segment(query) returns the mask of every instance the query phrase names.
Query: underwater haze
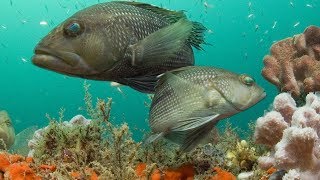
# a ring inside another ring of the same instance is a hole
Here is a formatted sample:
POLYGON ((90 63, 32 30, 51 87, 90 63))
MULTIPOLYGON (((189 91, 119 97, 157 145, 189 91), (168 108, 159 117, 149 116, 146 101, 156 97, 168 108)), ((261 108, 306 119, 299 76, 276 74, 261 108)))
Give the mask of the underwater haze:
MULTIPOLYGON (((277 91, 273 85, 264 80, 260 73, 263 66, 263 57, 269 53, 269 49, 273 42, 301 33, 310 25, 320 25, 319 16, 320 0, 270 0, 266 1, 258 0, 145 0, 140 2, 144 2, 174 10, 184 10, 190 20, 202 22, 207 28, 206 37, 207 45, 203 45, 204 51, 195 50, 195 57, 196 65, 213 66, 223 68, 238 73, 245 73, 252 76, 260 86, 266 90, 267 96, 264 100, 247 110, 231 117, 230 121, 234 126, 244 130, 248 128, 248 122, 253 121, 264 114, 264 110, 268 109, 277 91)), ((31 59, 35 45, 56 26, 76 12, 91 5, 108 1, 98 0, 0 0, 0 70, 1 74, 0 99, 0 110, 8 111, 17 133, 30 126, 46 126, 48 122, 46 114, 57 118, 60 108, 66 109, 64 118, 69 119, 78 114, 85 114, 84 101, 84 79, 67 76, 43 69, 33 65, 31 59)), ((91 85, 90 91, 94 97, 104 98, 113 97, 112 118, 116 123, 127 122, 133 130, 135 139, 139 140, 143 134, 141 130, 149 128, 147 122, 149 108, 147 106, 150 102, 147 95, 134 90, 128 87, 112 87, 109 82, 85 80, 91 85)), ((222 120, 222 124, 226 121, 222 120)))

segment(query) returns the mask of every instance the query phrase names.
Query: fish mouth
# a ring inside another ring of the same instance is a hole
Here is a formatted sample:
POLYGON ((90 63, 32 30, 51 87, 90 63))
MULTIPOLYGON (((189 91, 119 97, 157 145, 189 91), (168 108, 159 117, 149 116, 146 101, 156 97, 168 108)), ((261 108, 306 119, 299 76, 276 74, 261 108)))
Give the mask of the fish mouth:
POLYGON ((64 74, 71 75, 84 75, 97 73, 93 69, 89 67, 79 55, 75 53, 66 51, 62 51, 54 50, 50 48, 36 47, 34 51, 35 55, 32 58, 32 63, 37 66, 64 74))
POLYGON ((246 110, 246 109, 255 105, 260 102, 260 101, 266 97, 266 92, 263 90, 260 95, 260 96, 257 97, 256 101, 252 101, 254 102, 252 103, 247 107, 243 108, 240 108, 242 112, 243 111, 246 110))
POLYGON ((33 51, 35 52, 35 56, 33 58, 32 62, 36 65, 46 65, 44 64, 50 61, 61 61, 67 65, 71 66, 72 67, 76 66, 81 59, 81 57, 74 53, 63 51, 56 51, 51 49, 45 48, 37 48, 33 51))
POLYGON ((259 102, 266 97, 266 92, 264 90, 260 93, 261 94, 254 99, 256 100, 251 102, 253 103, 249 103, 247 106, 241 107, 239 107, 231 102, 229 102, 236 110, 240 112, 243 111, 244 111, 249 108, 255 105, 259 102))
POLYGON ((265 98, 266 97, 266 93, 267 92, 263 91, 258 100, 258 102, 265 98))

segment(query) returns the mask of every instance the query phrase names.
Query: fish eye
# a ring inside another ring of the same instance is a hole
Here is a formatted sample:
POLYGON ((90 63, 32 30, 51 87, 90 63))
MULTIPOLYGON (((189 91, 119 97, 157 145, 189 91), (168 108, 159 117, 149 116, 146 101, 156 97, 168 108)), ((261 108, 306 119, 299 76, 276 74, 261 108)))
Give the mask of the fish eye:
POLYGON ((256 81, 254 79, 247 75, 240 75, 240 79, 243 84, 244 82, 244 84, 249 86, 254 85, 252 84, 256 81))
POLYGON ((7 126, 11 126, 11 123, 9 119, 8 118, 5 122, 5 123, 7 126))
POLYGON ((75 37, 79 35, 83 32, 83 28, 81 24, 78 22, 76 22, 74 21, 69 23, 65 26, 64 31, 66 35, 71 37, 75 37))

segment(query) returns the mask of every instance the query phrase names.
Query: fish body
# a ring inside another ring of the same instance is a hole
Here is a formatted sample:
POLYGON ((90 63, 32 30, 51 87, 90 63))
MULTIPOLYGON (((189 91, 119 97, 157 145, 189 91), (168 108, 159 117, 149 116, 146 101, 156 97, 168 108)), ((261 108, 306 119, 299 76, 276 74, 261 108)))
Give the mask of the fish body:
POLYGON ((172 11, 147 4, 135 2, 131 2, 113 1, 94 5, 78 12, 60 24, 41 40, 35 49, 35 55, 32 60, 35 65, 67 75, 96 80, 112 81, 129 86, 142 92, 153 93, 156 80, 156 76, 169 70, 194 64, 194 58, 192 46, 201 50, 200 44, 204 43, 203 33, 207 29, 199 23, 189 21, 182 11, 172 11))
POLYGON ((149 123, 153 134, 145 142, 149 143, 163 137, 181 145, 182 150, 187 151, 192 150, 210 132, 220 119, 223 119, 245 110, 258 102, 265 97, 265 93, 263 89, 256 84, 252 78, 244 74, 240 75, 222 69, 211 67, 200 67, 191 66, 180 68, 166 73, 161 76, 158 82, 153 100, 151 105, 149 117, 149 123))
POLYGON ((14 144, 15 138, 15 132, 13 127, 12 124, 11 120, 7 112, 2 110, 0 110, 0 138, 2 141, 2 143, 0 145, 0 149, 8 149, 14 144))

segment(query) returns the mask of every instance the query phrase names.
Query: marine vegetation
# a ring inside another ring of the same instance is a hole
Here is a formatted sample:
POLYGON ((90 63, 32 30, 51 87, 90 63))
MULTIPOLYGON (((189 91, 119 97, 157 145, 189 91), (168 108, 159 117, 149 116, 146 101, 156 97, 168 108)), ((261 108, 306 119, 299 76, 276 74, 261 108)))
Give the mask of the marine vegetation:
POLYGON ((88 91, 89 85, 85 84, 85 101, 88 113, 92 120, 86 126, 82 123, 74 123, 70 126, 64 125, 63 114, 61 110, 59 121, 50 118, 50 124, 42 133, 42 137, 38 143, 34 146, 34 152, 33 156, 36 164, 42 164, 55 165, 56 169, 53 174, 42 173, 41 177, 51 178, 55 177, 68 178, 82 177, 87 178, 96 173, 102 178, 109 179, 131 179, 135 177, 134 164, 136 160, 137 150, 140 145, 132 140, 127 124, 123 124, 119 127, 112 125, 109 121, 112 99, 108 99, 107 102, 98 98, 95 108, 92 104, 92 98, 88 91))

